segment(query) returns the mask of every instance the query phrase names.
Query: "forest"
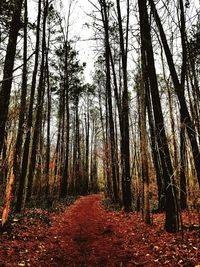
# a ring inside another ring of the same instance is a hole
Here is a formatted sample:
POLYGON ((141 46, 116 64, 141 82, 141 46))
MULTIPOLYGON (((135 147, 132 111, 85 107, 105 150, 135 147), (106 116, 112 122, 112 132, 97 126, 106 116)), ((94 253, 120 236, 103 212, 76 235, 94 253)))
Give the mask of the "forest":
POLYGON ((199 266, 200 262, 200 213, 200 68, 200 3, 196 0, 166 0, 70 0, 66 1, 46 0, 0 0, 0 210, 1 214, 0 229, 0 266, 162 266, 199 266), (78 27, 89 34, 84 37, 75 35, 77 23, 83 24, 78 27), (25 260, 25 254, 31 250, 32 243, 40 247, 29 253, 32 259, 25 260), (86 48, 89 52, 91 61, 81 55, 86 48), (81 19, 77 11, 79 7, 85 15, 86 20, 81 19), (135 245, 135 253, 130 248, 130 243, 135 245), (49 241, 53 234, 56 242, 49 241), (179 256, 176 260, 174 254, 175 250, 179 256), (38 236, 36 242, 33 236, 38 236))

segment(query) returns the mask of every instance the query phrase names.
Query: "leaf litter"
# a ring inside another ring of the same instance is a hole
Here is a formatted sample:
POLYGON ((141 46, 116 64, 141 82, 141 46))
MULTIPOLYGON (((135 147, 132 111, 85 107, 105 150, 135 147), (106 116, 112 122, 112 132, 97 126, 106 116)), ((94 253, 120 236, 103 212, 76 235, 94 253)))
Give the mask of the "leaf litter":
POLYGON ((0 266, 10 267, 17 266, 37 266, 42 267, 55 266, 62 267, 66 266, 70 267, 86 266, 90 267, 94 266, 98 267, 103 266, 109 267, 120 266, 147 266, 151 267, 158 266, 200 266, 200 249, 199 214, 194 211, 187 211, 182 213, 182 219, 184 227, 183 231, 177 234, 170 234, 163 230, 164 214, 153 214, 153 225, 146 225, 142 220, 140 213, 134 212, 127 214, 121 210, 116 212, 107 210, 102 204, 103 194, 98 194, 81 197, 74 203, 60 212, 51 212, 41 209, 27 210, 24 215, 13 219, 9 228, 0 234, 0 266))

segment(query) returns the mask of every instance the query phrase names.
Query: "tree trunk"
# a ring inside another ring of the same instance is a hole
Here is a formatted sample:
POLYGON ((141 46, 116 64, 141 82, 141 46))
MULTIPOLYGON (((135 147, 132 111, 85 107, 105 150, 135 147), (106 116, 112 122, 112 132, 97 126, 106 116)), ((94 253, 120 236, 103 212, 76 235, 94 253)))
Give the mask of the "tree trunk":
MULTIPOLYGON (((132 197, 131 188, 130 165, 130 158, 129 135, 129 99, 128 95, 127 72, 127 50, 128 44, 124 45, 124 36, 123 31, 121 14, 120 1, 116 0, 117 6, 117 14, 119 30, 120 44, 120 48, 122 60, 123 85, 122 102, 122 120, 121 153, 122 175, 122 185, 123 201, 124 209, 127 213, 128 212, 132 210, 132 197), (125 48, 126 45, 126 50, 125 48)), ((129 14, 127 14, 127 21, 129 17, 129 14)), ((127 1, 127 5, 129 5, 129 1, 127 1)), ((126 35, 126 40, 128 40, 127 36, 126 35)))
POLYGON ((75 173, 75 193, 81 194, 81 187, 82 181, 80 161, 81 156, 80 151, 80 133, 79 116, 78 108, 79 106, 79 97, 77 94, 75 102, 75 140, 74 140, 76 144, 75 157, 74 165, 75 173))
POLYGON ((179 220, 177 200, 177 195, 175 183, 174 176, 169 150, 164 125, 164 121, 161 106, 158 88, 157 79, 154 60, 153 51, 151 40, 150 27, 148 19, 148 16, 146 0, 138 0, 140 20, 141 39, 141 43, 142 47, 145 53, 146 67, 146 77, 145 79, 149 80, 151 94, 155 121, 156 131, 157 136, 161 162, 163 171, 163 176, 165 185, 166 203, 165 208, 166 212, 165 225, 165 229, 169 232, 177 232, 179 229, 179 220))
MULTIPOLYGON (((47 92, 47 133, 46 150, 46 155, 45 170, 46 190, 45 188, 46 197, 48 197, 50 192, 50 188, 49 179, 50 171, 49 167, 50 163, 50 134, 51 112, 51 93, 49 75, 50 75, 49 70, 49 68, 48 63, 49 65, 48 57, 49 43, 49 39, 48 41, 48 45, 46 55, 46 67, 45 65, 46 70, 46 74, 47 92)), ((49 37, 47 38, 50 38, 50 33, 49 31, 49 37)))
POLYGON ((84 180, 84 193, 85 195, 88 191, 88 187, 89 171, 89 148, 90 132, 90 126, 89 109, 89 102, 87 99, 87 113, 85 115, 85 131, 86 135, 85 139, 86 137, 85 144, 85 166, 84 177, 85 175, 84 180))
POLYGON ((186 179, 186 175, 185 160, 186 152, 185 135, 185 127, 184 123, 181 123, 180 138, 180 154, 181 152, 180 158, 181 156, 180 161, 181 164, 180 169, 180 205, 181 209, 186 209, 187 207, 187 194, 186 179))
MULTIPOLYGON (((105 183, 105 188, 106 194, 110 195, 111 189, 111 185, 109 177, 108 168, 108 159, 107 154, 108 156, 107 149, 107 115, 106 116, 106 128, 105 130, 103 116, 102 100, 102 96, 103 92, 102 91, 102 84, 101 86, 102 79, 101 79, 98 84, 98 98, 99 102, 100 118, 103 135, 103 152, 104 150, 103 159, 103 170, 104 178, 106 185, 105 183)), ((106 105, 106 110, 107 108, 107 104, 106 105)), ((105 102, 107 103, 107 101, 105 102)), ((106 113, 107 114, 107 111, 106 113)))
POLYGON ((20 176, 21 157, 22 143, 23 143, 24 129, 25 120, 26 106, 27 86, 27 25, 28 21, 27 6, 27 0, 25 0, 24 5, 24 37, 23 58, 23 66, 22 81, 21 96, 20 103, 19 118, 18 129, 15 147, 13 165, 13 171, 15 178, 15 183, 18 182, 19 174, 20 176))
POLYGON ((146 117, 146 103, 145 82, 145 78, 146 80, 145 74, 145 70, 146 64, 145 62, 144 51, 140 51, 142 52, 142 69, 140 85, 138 89, 138 95, 139 103, 140 122, 139 120, 140 132, 140 145, 141 149, 142 169, 143 189, 143 211, 144 221, 148 224, 152 223, 151 222, 150 211, 149 188, 149 179, 148 158, 148 142, 147 138, 146 117))
POLYGON ((64 168, 62 176, 61 185, 60 197, 66 197, 67 193, 67 186, 68 176, 69 158, 69 126, 69 118, 70 120, 69 113, 70 115, 69 110, 69 83, 68 78, 69 80, 68 65, 68 49, 69 49, 67 41, 66 40, 65 47, 65 61, 64 80, 64 84, 65 98, 65 102, 66 120, 66 126, 65 124, 66 132, 66 146, 65 151, 64 168))
POLYGON ((163 177, 163 171, 161 163, 160 155, 158 145, 158 141, 156 131, 155 120, 153 114, 152 101, 150 93, 149 83, 145 82, 146 90, 146 95, 147 99, 146 99, 148 114, 149 125, 150 131, 151 145, 152 155, 154 166, 156 173, 156 177, 158 193, 158 211, 164 211, 165 205, 165 193, 163 177))
POLYGON ((170 72, 174 86, 179 102, 180 106, 180 112, 181 116, 183 119, 186 126, 187 133, 189 138, 192 149, 192 153, 198 180, 199 186, 200 184, 200 152, 198 146, 198 145, 195 134, 196 131, 191 119, 186 102, 184 94, 184 88, 183 84, 179 82, 178 76, 175 67, 173 60, 173 58, 167 42, 166 36, 159 16, 155 5, 153 0, 149 0, 154 17, 158 28, 165 53, 167 60, 170 72))
POLYGON ((8 113, 10 98, 12 84, 13 74, 13 70, 16 51, 18 33, 22 25, 20 18, 21 14, 23 0, 17 0, 14 2, 14 6, 12 19, 10 27, 8 42, 4 66, 2 87, 0 91, 0 154, 1 154, 3 146, 5 133, 5 129, 8 113))
POLYGON ((42 55, 40 71, 40 75, 38 87, 37 105, 36 112, 36 116, 34 128, 33 133, 33 138, 31 150, 30 163, 28 167, 29 169, 27 175, 28 173, 28 185, 27 190, 26 201, 30 201, 31 196, 32 192, 33 180, 36 162, 37 153, 38 151, 38 147, 39 137, 42 126, 42 119, 44 99, 45 87, 45 72, 44 70, 45 66, 45 62, 46 56, 45 58, 46 48, 46 22, 48 14, 48 0, 44 2, 44 8, 43 27, 42 48, 42 55))
POLYGON ((41 0, 39 0, 38 5, 37 29, 36 35, 35 56, 35 61, 32 79, 31 90, 30 102, 29 106, 27 122, 26 129, 26 135, 24 144, 23 153, 22 165, 20 175, 19 186, 17 196, 16 208, 16 212, 20 212, 22 207, 23 198, 23 194, 25 185, 25 180, 27 172, 29 153, 30 147, 30 143, 32 128, 33 114, 32 116, 33 110, 34 98, 35 96, 36 80, 38 68, 39 53, 40 33, 40 29, 41 9, 41 0))
POLYGON ((108 22, 106 2, 104 1, 103 0, 102 11, 102 19, 104 24, 105 38, 105 50, 106 70, 106 86, 108 106, 108 110, 109 116, 108 115, 109 123, 110 144, 111 148, 111 160, 112 172, 113 192, 113 200, 117 203, 119 199, 118 192, 117 178, 116 167, 116 150, 115 137, 114 128, 113 113, 112 108, 113 110, 112 103, 112 95, 111 86, 110 63, 110 59, 109 38, 109 27, 108 22))

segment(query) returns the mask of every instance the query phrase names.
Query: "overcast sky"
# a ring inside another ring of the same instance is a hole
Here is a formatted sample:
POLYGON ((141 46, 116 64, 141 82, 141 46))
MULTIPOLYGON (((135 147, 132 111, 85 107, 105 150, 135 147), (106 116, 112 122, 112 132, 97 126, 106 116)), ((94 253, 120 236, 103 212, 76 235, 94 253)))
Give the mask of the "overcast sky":
MULTIPOLYGON (((70 20, 69 39, 76 40, 76 37, 80 37, 79 38, 74 45, 76 50, 79 51, 79 57, 81 62, 87 62, 85 73, 86 81, 91 81, 90 74, 93 67, 94 59, 94 55, 92 47, 94 46, 94 42, 90 41, 93 35, 93 30, 85 26, 85 23, 90 23, 91 21, 90 17, 86 14, 90 13, 93 7, 87 0, 74 0, 73 2, 70 20)), ((69 4, 70 0, 54 0, 54 4, 57 10, 60 11, 62 17, 67 17, 69 8, 69 4)), ((37 16, 38 1, 32 0, 28 2, 29 8, 29 17, 32 22, 36 22, 37 16)))
MULTIPOLYGON (((86 72, 85 70, 86 81, 90 81, 90 74, 93 69, 93 65, 95 57, 94 47, 96 43, 90 39, 94 37, 93 35, 94 33, 91 27, 89 29, 84 23, 92 24, 92 18, 86 14, 90 14, 94 8, 92 4, 87 0, 73 0, 72 10, 70 20, 69 39, 76 39, 76 37, 80 37, 75 44, 75 48, 79 53, 79 57, 81 61, 87 63, 86 72)), ((63 17, 67 17, 69 8, 69 4, 70 0, 54 0, 54 4, 63 17)), ((197 14, 197 10, 199 9, 200 5, 200 0, 192 0, 190 4, 190 9, 186 11, 191 14, 189 16, 193 21, 193 16, 197 14)), ((29 6, 29 11, 30 9, 29 15, 36 17, 37 11, 37 1, 31 0, 29 6)), ((96 0, 92 0, 93 4, 97 2, 96 0)))
MULTIPOLYGON (((85 25, 86 23, 90 24, 92 19, 86 14, 88 14, 92 11, 93 7, 89 2, 88 0, 74 0, 74 3, 72 9, 70 20, 69 38, 72 39, 76 39, 76 36, 79 37, 75 45, 76 50, 80 52, 79 53, 80 60, 86 62, 87 64, 85 72, 86 80, 88 81, 90 80, 91 72, 93 68, 93 66, 95 54, 93 51, 93 47, 95 44, 95 42, 91 40, 93 36, 93 30, 85 25)), ((69 2, 69 0, 65 1, 63 1, 64 8, 62 12, 67 16, 68 12, 69 2)))

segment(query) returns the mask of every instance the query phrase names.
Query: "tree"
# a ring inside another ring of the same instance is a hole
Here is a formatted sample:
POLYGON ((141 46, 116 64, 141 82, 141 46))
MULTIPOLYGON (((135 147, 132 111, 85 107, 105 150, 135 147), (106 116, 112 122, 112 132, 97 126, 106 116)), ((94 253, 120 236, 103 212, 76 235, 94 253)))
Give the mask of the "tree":
POLYGON ((48 29, 48 37, 46 57, 46 66, 45 64, 46 75, 45 73, 47 88, 47 133, 46 156, 45 170, 46 182, 46 198, 48 198, 50 191, 49 177, 50 173, 50 154, 51 150, 50 141, 51 117, 51 95, 50 76, 48 55, 50 39, 50 29, 48 29))
POLYGON ((20 174, 21 158, 22 142, 23 144, 24 129, 25 119, 26 107, 27 87, 27 31, 28 17, 27 4, 27 0, 25 0, 24 5, 24 37, 23 58, 23 66, 22 81, 21 96, 20 103, 19 118, 18 129, 15 147, 13 165, 14 166, 13 170, 15 177, 16 180, 18 181, 20 174))
POLYGON ((146 123, 146 101, 145 82, 146 78, 145 75, 145 63, 144 52, 142 49, 142 64, 144 64, 142 68, 142 72, 139 77, 139 82, 137 90, 138 98, 139 117, 140 137, 141 156, 142 162, 142 169, 143 189, 143 209, 144 221, 148 224, 152 223, 151 222, 150 213, 150 209, 149 188, 149 177, 148 156, 148 141, 146 123))
POLYGON ((69 148, 70 128, 70 122, 69 101, 69 70, 70 50, 69 33, 70 19, 73 0, 69 2, 69 9, 67 17, 66 33, 63 32, 64 42, 64 80, 63 85, 64 83, 64 100, 63 105, 65 105, 64 110, 66 110, 66 139, 65 141, 66 145, 64 159, 64 169, 62 175, 61 187, 60 194, 61 197, 65 197, 67 194, 67 187, 69 171, 69 148))
POLYGON ((143 63, 146 82, 149 82, 148 86, 149 86, 151 94, 155 121, 156 131, 156 135, 157 135, 161 161, 163 172, 163 176, 165 187, 165 201, 166 199, 165 208, 166 214, 165 225, 165 229, 170 232, 177 232, 179 229, 179 221, 178 208, 176 187, 174 178, 174 174, 169 151, 165 130, 163 117, 160 100, 159 94, 156 74, 154 61, 153 50, 151 40, 150 28, 147 9, 147 1, 145 0, 138 1, 140 20, 141 41, 141 45, 142 53, 144 53, 143 59, 144 63, 143 63))
POLYGON ((9 103, 12 84, 13 70, 15 57, 17 42, 18 33, 22 25, 20 18, 21 14, 23 0, 16 0, 14 5, 12 19, 10 27, 9 36, 5 60, 3 75, 2 87, 0 91, 0 154, 1 154, 3 146, 5 133, 5 129, 8 113, 9 103))
POLYGON ((43 22, 42 29, 43 27, 42 46, 42 55, 40 67, 40 74, 38 87, 38 91, 36 107, 36 113, 35 124, 33 130, 33 137, 31 149, 30 161, 29 163, 27 175, 28 179, 27 194, 25 194, 25 201, 30 201, 30 198, 32 193, 32 189, 34 173, 35 169, 37 152, 38 152, 39 139, 42 127, 42 123, 43 105, 45 89, 45 62, 46 56, 45 58, 46 52, 46 26, 47 18, 48 14, 49 4, 48 0, 47 0, 45 1, 44 2, 44 9, 43 22))
POLYGON ((26 124, 26 131, 23 152, 22 164, 20 172, 20 177, 18 191, 17 196, 16 211, 19 212, 21 211, 23 199, 23 195, 25 187, 25 180, 26 178, 29 159, 30 144, 32 131, 33 119, 33 108, 35 95, 36 81, 38 69, 39 54, 40 38, 40 30, 41 10, 41 5, 42 1, 40 0, 38 2, 38 10, 37 23, 36 34, 35 55, 35 60, 33 73, 31 86, 30 101, 28 109, 28 114, 26 124))
POLYGON ((113 192, 113 200, 117 203, 119 199, 118 192, 117 176, 116 169, 116 153, 115 134, 113 116, 113 109, 112 98, 111 83, 110 62, 110 55, 109 34, 108 13, 106 1, 105 0, 100 2, 101 6, 102 20, 104 25, 105 37, 104 36, 105 40, 104 39, 105 45, 105 52, 106 72, 106 89, 108 105, 108 109, 109 127, 109 132, 111 152, 111 160, 112 172, 113 192))
POLYGON ((106 88, 106 77, 104 69, 104 61, 102 56, 100 56, 95 64, 96 70, 95 68, 95 73, 93 78, 93 82, 97 89, 97 93, 99 108, 99 112, 102 131, 102 139, 103 143, 102 144, 103 151, 101 156, 103 161, 103 175, 105 183, 105 194, 109 196, 110 197, 112 197, 112 193, 113 191, 110 170, 109 166, 110 160, 109 162, 110 157, 108 141, 108 132, 107 127, 108 129, 107 100, 107 96, 105 88, 106 88))
MULTIPOLYGON (((184 86, 185 76, 183 72, 185 72, 185 62, 186 58, 185 43, 185 30, 183 14, 183 10, 181 12, 181 19, 182 23, 181 32, 182 45, 183 53, 182 75, 181 82, 179 80, 178 76, 173 59, 172 54, 169 47, 165 33, 159 16, 155 5, 153 0, 149 0, 150 5, 157 25, 160 35, 163 46, 167 60, 171 76, 174 86, 179 102, 180 106, 180 113, 182 122, 184 122, 186 126, 187 133, 189 138, 192 149, 192 153, 195 166, 195 167, 197 174, 198 183, 200 184, 200 152, 198 146, 197 139, 196 141, 195 131, 196 131, 191 119, 186 102, 184 92, 184 86)), ((183 4, 182 1, 180 1, 182 9, 183 9, 183 4)))
POLYGON ((119 30, 120 45, 120 49, 122 60, 123 85, 122 102, 122 121, 121 144, 121 150, 122 172, 122 183, 123 199, 124 209, 128 212, 132 210, 132 200, 131 187, 130 166, 130 158, 129 135, 129 101, 128 92, 127 69, 127 60, 128 46, 128 42, 129 8, 129 0, 127 2, 127 21, 125 41, 124 40, 124 35, 123 31, 121 14, 120 1, 116 0, 117 8, 117 15, 119 30))

